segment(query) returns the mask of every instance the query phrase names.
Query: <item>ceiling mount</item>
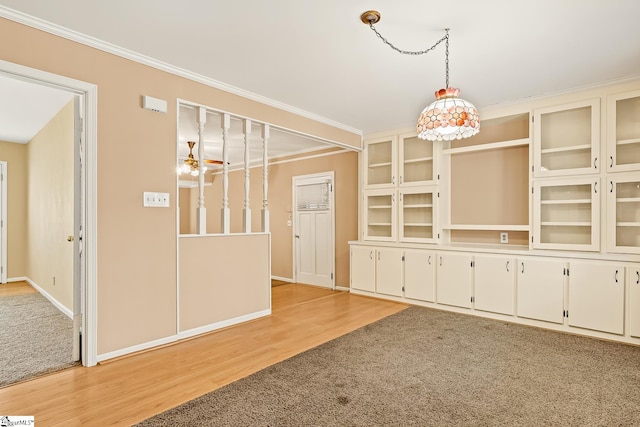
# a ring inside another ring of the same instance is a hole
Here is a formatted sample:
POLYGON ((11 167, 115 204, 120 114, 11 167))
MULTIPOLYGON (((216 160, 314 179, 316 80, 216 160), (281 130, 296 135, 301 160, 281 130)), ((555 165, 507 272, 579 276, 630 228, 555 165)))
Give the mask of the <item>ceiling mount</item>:
POLYGON ((381 18, 381 16, 379 12, 375 10, 370 10, 361 14, 360 18, 363 23, 367 25, 370 25, 375 24, 379 22, 381 18))

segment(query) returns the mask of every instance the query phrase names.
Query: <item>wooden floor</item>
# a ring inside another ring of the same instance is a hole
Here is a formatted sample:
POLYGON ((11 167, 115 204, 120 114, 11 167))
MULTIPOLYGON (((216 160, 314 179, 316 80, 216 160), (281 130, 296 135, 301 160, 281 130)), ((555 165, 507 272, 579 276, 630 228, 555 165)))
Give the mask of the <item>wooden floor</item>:
POLYGON ((34 415, 37 426, 97 426, 116 425, 128 426, 239 379, 292 356, 406 308, 405 304, 364 297, 305 285, 289 284, 272 288, 272 315, 162 348, 126 357, 90 368, 78 367, 37 379, 0 389, 0 415, 34 415))
POLYGON ((19 281, 15 282, 7 283, 0 285, 0 297, 7 296, 13 296, 20 295, 37 293, 36 289, 34 288, 25 281, 19 281))

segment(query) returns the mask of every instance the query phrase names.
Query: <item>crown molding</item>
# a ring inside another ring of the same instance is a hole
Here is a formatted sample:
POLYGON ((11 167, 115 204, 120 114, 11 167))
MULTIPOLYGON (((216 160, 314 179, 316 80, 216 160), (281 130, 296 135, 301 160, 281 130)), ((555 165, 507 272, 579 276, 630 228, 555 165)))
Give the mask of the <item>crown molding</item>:
POLYGON ((281 102, 207 77, 153 58, 141 54, 104 41, 10 8, 0 5, 0 17, 91 47, 166 72, 218 89, 285 111, 346 131, 362 136, 362 130, 355 128, 281 102))

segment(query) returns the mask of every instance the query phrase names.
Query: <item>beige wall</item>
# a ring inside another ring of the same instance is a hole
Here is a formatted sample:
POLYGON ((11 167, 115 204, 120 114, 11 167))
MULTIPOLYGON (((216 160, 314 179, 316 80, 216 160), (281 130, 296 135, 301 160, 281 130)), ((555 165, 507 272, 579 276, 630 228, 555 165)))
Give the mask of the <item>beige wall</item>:
POLYGON ((360 146, 360 136, 192 81, 4 19, 0 19, 0 39, 12 42, 0 44, 0 59, 95 84, 98 88, 97 159, 97 295, 98 355, 172 336, 176 331, 176 296, 177 258, 176 235, 176 209, 143 208, 142 193, 146 191, 169 192, 173 207, 177 196, 175 178, 176 101, 180 98, 278 126, 336 141, 347 145, 360 146), (168 114, 155 113, 141 108, 141 98, 145 94, 168 101, 168 114), (131 324, 145 326, 133 329, 131 324))
POLYGON ((27 145, 0 141, 0 161, 7 161, 7 275, 7 279, 27 277, 27 269, 26 240, 27 226, 27 200, 25 196, 27 192, 27 175, 28 171, 27 152, 27 145))
MULTIPOLYGON (((270 230, 272 234, 272 276, 293 279, 293 256, 292 227, 287 226, 287 221, 292 213, 292 193, 293 177, 297 176, 331 171, 335 172, 336 258, 336 286, 349 287, 349 252, 348 241, 357 239, 358 196, 358 156, 356 152, 342 153, 270 165, 269 170, 268 202, 270 217, 270 230)), ((234 171, 229 174, 229 206, 231 210, 231 231, 235 233, 242 232, 242 211, 244 204, 244 171, 234 171)), ((211 233, 221 232, 222 180, 221 175, 215 175, 213 185, 205 188, 205 200, 207 211, 207 231, 211 233)), ((250 200, 252 212, 252 231, 259 231, 261 226, 262 190, 262 167, 250 169, 250 200)))
POLYGON ((70 101, 27 145, 28 157, 28 182, 27 203, 28 207, 27 234, 27 277, 69 310, 73 310, 73 243, 67 241, 67 236, 74 235, 74 102, 70 101))

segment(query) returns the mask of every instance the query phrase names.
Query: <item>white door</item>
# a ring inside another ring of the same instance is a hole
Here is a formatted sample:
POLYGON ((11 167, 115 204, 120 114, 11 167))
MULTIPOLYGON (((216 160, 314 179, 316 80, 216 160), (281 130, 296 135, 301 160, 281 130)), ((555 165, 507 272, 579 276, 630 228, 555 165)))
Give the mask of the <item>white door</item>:
POLYGON ((438 303, 467 308, 471 308, 472 284, 472 264, 473 256, 466 254, 443 253, 438 255, 437 272, 437 291, 436 298, 438 303))
POLYGON ((293 192, 295 212, 294 237, 294 250, 295 282, 333 288, 334 288, 334 266, 335 262, 334 251, 334 221, 333 172, 321 174, 293 177, 293 192))
POLYGON ((85 188, 84 183, 84 164, 83 159, 84 147, 82 135, 83 135, 83 123, 81 115, 81 107, 82 99, 77 94, 74 98, 74 224, 73 247, 73 352, 73 360, 77 361, 81 359, 81 338, 82 314, 83 310, 82 303, 82 292, 84 280, 83 255, 83 239, 84 209, 83 196, 85 188))

